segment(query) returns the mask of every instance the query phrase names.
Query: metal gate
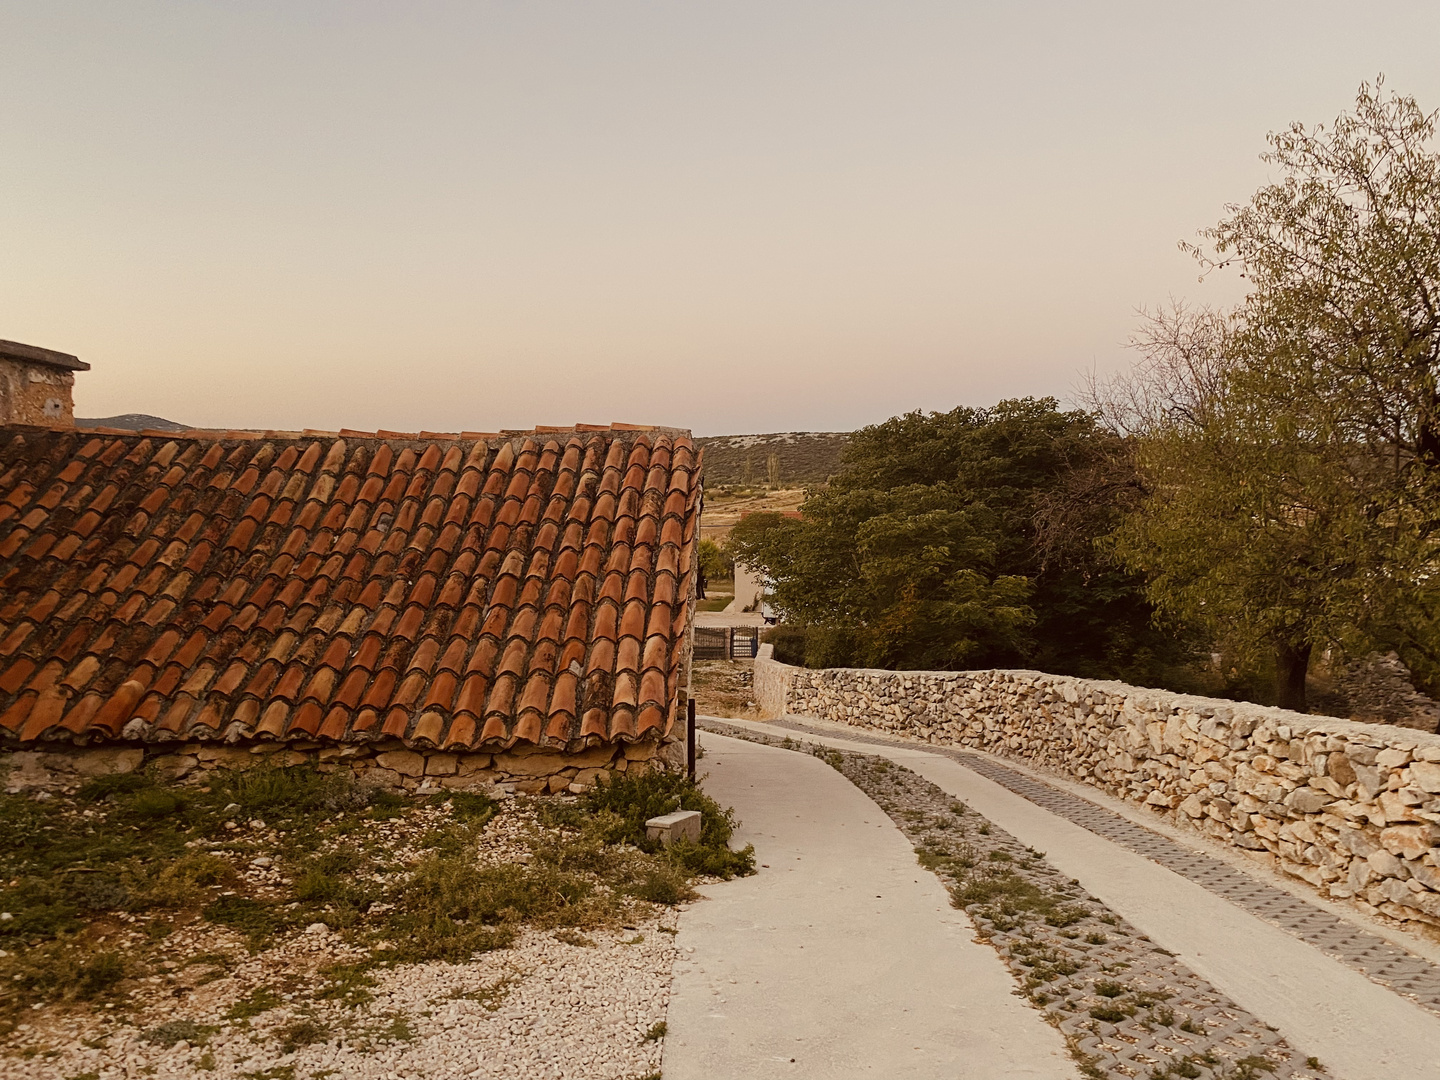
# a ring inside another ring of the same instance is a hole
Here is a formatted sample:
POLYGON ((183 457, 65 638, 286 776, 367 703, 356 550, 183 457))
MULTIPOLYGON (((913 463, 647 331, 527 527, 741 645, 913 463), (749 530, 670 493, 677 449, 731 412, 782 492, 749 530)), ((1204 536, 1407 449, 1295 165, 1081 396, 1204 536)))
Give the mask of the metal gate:
POLYGON ((731 627, 730 659, 753 659, 758 655, 759 629, 755 627, 731 627))
POLYGON ((729 660, 729 638, 728 627, 695 627, 694 632, 694 658, 699 660, 714 659, 729 660))
POLYGON ((758 655, 759 629, 755 627, 695 627, 694 632, 694 658, 698 660, 717 659, 753 659, 758 655))

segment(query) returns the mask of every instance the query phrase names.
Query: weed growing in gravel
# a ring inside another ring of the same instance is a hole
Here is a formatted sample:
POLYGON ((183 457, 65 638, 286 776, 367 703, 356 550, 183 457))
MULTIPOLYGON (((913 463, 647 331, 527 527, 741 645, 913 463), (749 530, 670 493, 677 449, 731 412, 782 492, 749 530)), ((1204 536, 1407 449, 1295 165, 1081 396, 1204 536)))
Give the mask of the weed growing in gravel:
POLYGON ((185 1041, 192 1045, 203 1045, 214 1032, 218 1030, 214 1025, 203 1025, 190 1020, 181 1019, 167 1022, 145 1031, 141 1037, 147 1042, 167 1048, 173 1047, 178 1042, 185 1041))
POLYGON ((287 1053, 292 1053, 299 1048, 329 1039, 331 1032, 329 1026, 311 1017, 301 1017, 278 1029, 275 1033, 283 1050, 287 1053))
POLYGON ((281 997, 268 987, 258 987, 232 1005, 226 1014, 226 1019, 233 1021, 246 1021, 282 1004, 281 997))
POLYGON ((1011 930, 1033 917, 1041 917, 1048 926, 1063 927, 1074 924, 1091 913, 1085 906, 1069 902, 1062 894, 1046 890, 1023 876, 1007 870, 973 873, 950 888, 952 898, 957 907, 966 907, 972 904, 982 904, 981 914, 1001 930, 1011 930))
POLYGON ((496 1012, 518 980, 514 975, 508 975, 472 991, 457 991, 452 994, 452 998, 462 998, 474 1001, 490 1012, 496 1012))
POLYGON ((336 1001, 351 1009, 374 999, 369 990, 378 985, 378 981, 368 973, 374 965, 370 960, 357 963, 324 965, 319 972, 326 981, 313 996, 320 1000, 336 1001))
POLYGON ((643 1041, 658 1041, 666 1035, 668 1028, 666 1021, 659 1021, 652 1025, 645 1033, 643 1037, 643 1041))

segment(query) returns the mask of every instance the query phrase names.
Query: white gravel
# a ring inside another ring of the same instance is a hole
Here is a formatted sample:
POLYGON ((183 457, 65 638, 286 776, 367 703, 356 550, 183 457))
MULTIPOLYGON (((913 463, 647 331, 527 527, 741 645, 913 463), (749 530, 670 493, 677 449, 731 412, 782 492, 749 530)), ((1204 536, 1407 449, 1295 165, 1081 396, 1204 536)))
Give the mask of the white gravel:
MULTIPOLYGON (((373 1000, 354 1009, 326 1001, 282 1005, 245 1022, 223 1022, 243 971, 199 989, 184 1001, 160 1002, 117 1023, 90 1011, 52 1017, 45 1025, 17 1033, 0 1062, 0 1076, 8 1080, 63 1080, 88 1075, 99 1080, 128 1080, 133 1077, 298 1080, 327 1076, 384 1079, 481 1077, 538 1080, 629 1080, 658 1075, 663 1039, 645 1038, 666 1016, 675 951, 676 912, 665 911, 630 930, 586 932, 594 947, 562 943, 547 932, 524 931, 514 947, 481 955, 467 965, 432 963, 378 970, 373 1000), (181 1042, 167 1049, 144 1039, 144 1032, 163 1022, 182 1019, 220 1027, 199 1046, 181 1042), (279 1043, 280 1030, 305 1016, 331 1029, 330 1039, 287 1053, 279 1043), (211 991, 230 983, 229 993, 211 991)), ((299 935, 289 943, 295 953, 315 951, 314 935, 299 935)), ((333 957, 343 950, 321 950, 333 957)))

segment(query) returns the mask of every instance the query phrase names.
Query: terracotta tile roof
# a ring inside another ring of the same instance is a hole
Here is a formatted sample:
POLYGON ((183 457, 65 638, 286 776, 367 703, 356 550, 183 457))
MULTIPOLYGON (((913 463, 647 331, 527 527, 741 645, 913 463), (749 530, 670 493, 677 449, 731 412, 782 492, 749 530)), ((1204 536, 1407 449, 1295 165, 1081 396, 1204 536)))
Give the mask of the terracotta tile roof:
POLYGON ((464 750, 523 742, 551 745, 637 739, 669 728, 676 718, 691 614, 700 489, 699 455, 687 432, 616 425, 514 433, 134 432, 0 428, 0 744, 62 739, 401 740, 414 746, 464 750))

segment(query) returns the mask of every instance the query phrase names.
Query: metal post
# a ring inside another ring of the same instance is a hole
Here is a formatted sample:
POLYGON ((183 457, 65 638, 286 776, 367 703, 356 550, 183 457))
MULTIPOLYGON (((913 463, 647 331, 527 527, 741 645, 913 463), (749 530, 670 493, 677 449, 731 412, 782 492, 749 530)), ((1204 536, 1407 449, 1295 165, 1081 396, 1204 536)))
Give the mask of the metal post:
POLYGON ((694 781, 696 766, 696 712, 695 699, 691 696, 687 701, 687 728, 686 733, 687 761, 687 774, 690 780, 694 781))

